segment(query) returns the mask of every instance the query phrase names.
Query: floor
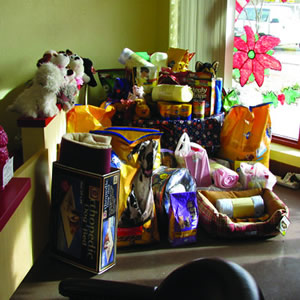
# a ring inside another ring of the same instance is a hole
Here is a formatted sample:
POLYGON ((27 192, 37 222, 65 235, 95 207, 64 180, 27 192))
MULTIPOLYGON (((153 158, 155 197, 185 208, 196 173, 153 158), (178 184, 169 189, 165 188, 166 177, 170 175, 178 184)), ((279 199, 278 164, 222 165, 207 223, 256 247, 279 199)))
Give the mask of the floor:
POLYGON ((58 287, 60 280, 70 277, 83 278, 93 277, 99 279, 133 282, 152 286, 157 285, 171 272, 179 266, 194 259, 204 257, 220 257, 238 264, 242 266, 252 274, 261 288, 266 300, 293 300, 300 299, 300 190, 294 190, 276 185, 273 190, 289 207, 291 224, 285 237, 280 235, 267 240, 227 241, 212 238, 200 230, 198 244, 179 248, 171 248, 166 240, 157 245, 128 249, 119 249, 117 255, 117 262, 115 266, 101 275, 95 275, 66 264, 51 257, 46 249, 40 258, 11 298, 13 300, 29 299, 33 300, 45 299, 49 300, 62 299, 67 299, 59 294, 58 287))

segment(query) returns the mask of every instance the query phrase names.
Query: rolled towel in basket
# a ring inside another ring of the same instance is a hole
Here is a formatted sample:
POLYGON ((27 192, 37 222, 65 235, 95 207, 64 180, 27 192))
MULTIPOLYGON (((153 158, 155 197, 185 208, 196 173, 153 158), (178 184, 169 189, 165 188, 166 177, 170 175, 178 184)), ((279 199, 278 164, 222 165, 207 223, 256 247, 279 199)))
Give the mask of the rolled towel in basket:
POLYGON ((259 217, 261 217, 264 213, 264 199, 259 195, 254 196, 241 198, 229 198, 217 199, 216 203, 216 207, 219 212, 227 215, 228 217, 233 218, 259 217))
POLYGON ((210 160, 210 170, 214 183, 214 185, 220 188, 226 188, 224 189, 232 188, 236 185, 239 179, 239 175, 234 171, 212 160, 210 160))

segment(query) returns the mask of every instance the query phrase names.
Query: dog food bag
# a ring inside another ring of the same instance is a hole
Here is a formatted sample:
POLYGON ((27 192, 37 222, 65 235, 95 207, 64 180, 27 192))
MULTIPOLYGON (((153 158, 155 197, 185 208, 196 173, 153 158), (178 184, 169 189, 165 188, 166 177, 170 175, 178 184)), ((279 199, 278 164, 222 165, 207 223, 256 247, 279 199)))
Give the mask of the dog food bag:
POLYGON ((270 149, 271 139, 271 121, 269 108, 270 104, 265 103, 256 106, 248 107, 240 105, 232 107, 225 118, 220 135, 221 147, 217 157, 228 160, 233 164, 236 161, 242 161, 259 162, 269 168, 270 149))
POLYGON ((178 246, 196 242, 197 238, 198 210, 196 192, 185 192, 183 193, 176 193, 170 194, 169 220, 169 240, 172 246, 178 246))
POLYGON ((163 166, 161 166, 155 170, 154 169, 152 180, 152 187, 157 215, 160 234, 164 235, 168 233, 164 230, 168 228, 168 215, 170 204, 170 195, 174 193, 195 192, 196 190, 196 184, 194 179, 191 175, 188 169, 184 168, 170 168, 163 166))
POLYGON ((118 215, 117 247, 130 246, 140 244, 147 244, 159 241, 159 234, 157 226, 156 212, 152 188, 152 171, 160 165, 160 137, 162 133, 154 129, 149 129, 126 127, 111 127, 101 131, 96 131, 93 133, 107 136, 111 136, 112 152, 112 160, 111 164, 119 167, 120 171, 120 187, 118 215))

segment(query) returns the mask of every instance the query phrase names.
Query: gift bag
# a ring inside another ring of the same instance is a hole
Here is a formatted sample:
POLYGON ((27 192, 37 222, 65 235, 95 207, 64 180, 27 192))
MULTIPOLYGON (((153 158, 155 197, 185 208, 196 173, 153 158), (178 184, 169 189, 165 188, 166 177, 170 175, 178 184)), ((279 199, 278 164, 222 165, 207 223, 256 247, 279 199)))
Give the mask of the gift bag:
POLYGON ((111 126, 111 119, 115 112, 113 107, 107 107, 106 109, 99 107, 91 105, 76 105, 66 114, 67 122, 67 133, 82 132, 88 132, 92 130, 99 130, 109 126, 111 126))
POLYGON ((236 106, 232 107, 228 114, 226 115, 220 136, 221 146, 218 156, 227 160, 231 161, 232 165, 236 160, 241 161, 254 161, 262 163, 269 169, 270 144, 271 142, 271 122, 269 110, 269 104, 263 104, 254 107, 236 106))
POLYGON ((175 156, 178 166, 182 168, 187 168, 196 181, 197 187, 207 187, 212 184, 211 180, 209 162, 207 153, 205 149, 196 143, 190 142, 190 139, 187 133, 183 133, 178 142, 175 151, 175 156))
POLYGON ((155 168, 159 167, 160 163, 160 137, 162 133, 154 129, 150 129, 126 127, 111 127, 104 130, 93 131, 90 133, 112 136, 111 143, 112 149, 117 156, 120 166, 120 187, 118 217, 118 246, 126 246, 138 244, 148 244, 159 240, 155 207, 152 188, 152 173, 155 168))

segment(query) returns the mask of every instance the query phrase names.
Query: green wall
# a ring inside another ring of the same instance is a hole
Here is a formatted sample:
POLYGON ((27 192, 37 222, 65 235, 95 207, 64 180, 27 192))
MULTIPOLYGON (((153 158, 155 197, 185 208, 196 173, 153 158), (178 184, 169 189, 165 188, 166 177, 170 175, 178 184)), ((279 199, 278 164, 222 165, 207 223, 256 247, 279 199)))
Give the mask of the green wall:
MULTIPOLYGON (((117 60, 123 48, 127 47, 135 51, 145 51, 149 52, 162 51, 167 51, 168 47, 169 11, 169 0, 65 0, 12 0, 0 2, 0 36, 1 40, 0 55, 0 123, 8 133, 9 141, 9 151, 14 151, 19 146, 16 139, 19 135, 19 129, 15 123, 19 115, 6 111, 7 106, 13 102, 17 94, 22 90, 25 82, 31 79, 36 69, 36 63, 46 50, 53 49, 58 51, 69 49, 83 57, 91 58, 96 69, 115 68, 124 68, 117 60)), ((97 104, 100 91, 98 87, 90 89, 90 97, 89 101, 93 104, 97 104)))

